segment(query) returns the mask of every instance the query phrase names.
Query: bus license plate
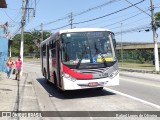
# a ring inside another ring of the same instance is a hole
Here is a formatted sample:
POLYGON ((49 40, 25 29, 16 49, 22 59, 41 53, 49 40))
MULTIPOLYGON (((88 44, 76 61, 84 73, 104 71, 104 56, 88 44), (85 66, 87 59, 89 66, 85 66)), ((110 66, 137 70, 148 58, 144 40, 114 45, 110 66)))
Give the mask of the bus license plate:
POLYGON ((94 86, 98 86, 98 82, 91 82, 87 84, 89 85, 87 86, 93 87, 94 86))

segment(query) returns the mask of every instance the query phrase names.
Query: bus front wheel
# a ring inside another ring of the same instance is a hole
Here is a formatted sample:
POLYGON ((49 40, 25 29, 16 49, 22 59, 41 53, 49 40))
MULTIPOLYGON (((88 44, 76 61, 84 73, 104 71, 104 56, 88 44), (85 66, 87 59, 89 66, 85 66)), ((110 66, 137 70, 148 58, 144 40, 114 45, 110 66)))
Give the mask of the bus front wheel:
POLYGON ((54 72, 54 84, 57 88, 58 87, 56 74, 54 72))
POLYGON ((99 91, 103 90, 103 87, 98 87, 95 89, 99 91))

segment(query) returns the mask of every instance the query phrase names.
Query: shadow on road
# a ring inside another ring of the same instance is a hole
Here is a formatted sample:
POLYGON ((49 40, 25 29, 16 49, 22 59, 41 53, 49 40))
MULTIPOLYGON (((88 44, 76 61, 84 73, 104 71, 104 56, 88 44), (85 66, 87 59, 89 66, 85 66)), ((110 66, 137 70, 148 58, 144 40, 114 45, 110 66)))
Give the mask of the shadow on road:
POLYGON ((43 78, 38 78, 37 80, 44 89, 49 93, 49 97, 55 97, 61 99, 75 99, 79 98, 92 97, 102 96, 115 95, 114 93, 104 90, 88 89, 78 90, 62 91, 58 90, 54 85, 55 84, 49 83, 51 84, 47 84, 45 79, 43 78))

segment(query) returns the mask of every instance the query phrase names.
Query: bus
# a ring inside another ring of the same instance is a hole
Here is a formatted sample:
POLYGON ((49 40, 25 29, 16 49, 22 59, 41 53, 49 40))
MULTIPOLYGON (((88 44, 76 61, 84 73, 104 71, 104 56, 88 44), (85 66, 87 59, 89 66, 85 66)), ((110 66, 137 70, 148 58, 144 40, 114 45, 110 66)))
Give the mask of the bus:
POLYGON ((43 75, 48 83, 52 82, 57 88, 63 90, 61 91, 69 90, 86 89, 91 88, 95 88, 98 90, 102 90, 106 86, 112 86, 119 85, 119 78, 118 63, 116 55, 116 42, 115 38, 114 33, 107 29, 97 28, 77 28, 73 29, 60 30, 56 33, 51 34, 48 38, 41 42, 40 47, 40 52, 41 70, 43 75))

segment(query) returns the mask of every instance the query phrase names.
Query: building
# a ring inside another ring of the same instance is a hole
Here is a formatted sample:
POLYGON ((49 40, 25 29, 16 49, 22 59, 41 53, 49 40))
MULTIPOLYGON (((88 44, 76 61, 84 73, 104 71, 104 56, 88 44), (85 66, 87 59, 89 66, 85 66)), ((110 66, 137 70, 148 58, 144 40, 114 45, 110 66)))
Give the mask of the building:
POLYGON ((7 8, 7 5, 5 0, 0 0, 0 8, 7 8))
MULTIPOLYGON (((4 69, 7 57, 8 57, 8 40, 6 36, 7 34, 7 24, 2 24, 4 25, 0 25, 0 71, 4 71, 6 69, 4 69)), ((4 0, 0 0, 0 8, 7 8, 6 1, 4 0)))

